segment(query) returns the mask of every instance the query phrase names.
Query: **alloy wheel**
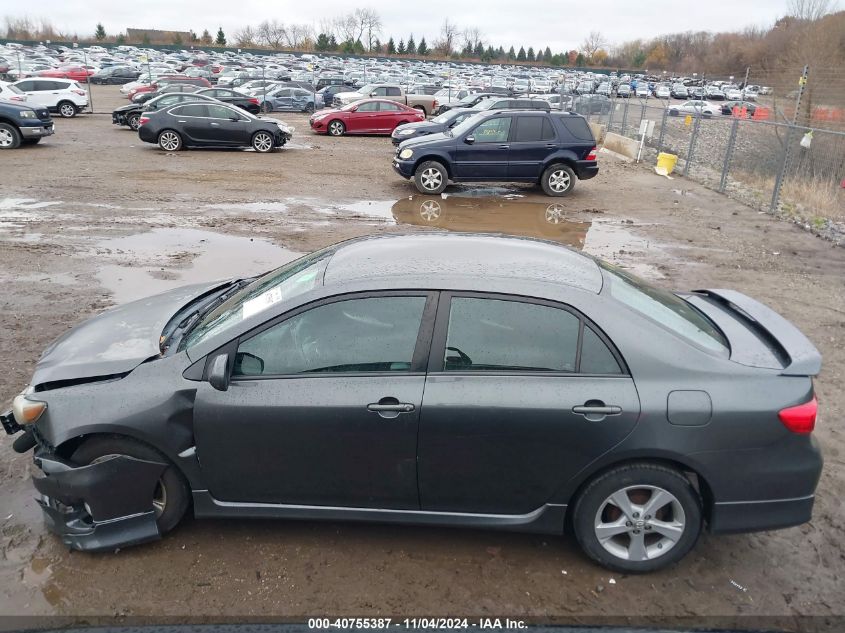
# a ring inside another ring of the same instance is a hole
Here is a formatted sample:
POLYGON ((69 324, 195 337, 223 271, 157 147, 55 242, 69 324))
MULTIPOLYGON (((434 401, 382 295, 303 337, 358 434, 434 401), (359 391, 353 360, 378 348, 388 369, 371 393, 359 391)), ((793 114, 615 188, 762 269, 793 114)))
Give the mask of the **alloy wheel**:
POLYGON ((65 103, 60 108, 60 113, 62 117, 69 118, 74 116, 76 112, 75 106, 65 103))
POLYGON ((426 200, 421 205, 419 211, 420 215, 425 221, 430 222, 436 220, 440 217, 442 210, 440 203, 435 200, 426 200))
POLYGON ((439 169, 433 168, 426 168, 421 175, 421 183, 424 188, 432 191, 437 189, 442 182, 442 175, 439 169))
POLYGON ((159 143, 162 148, 167 151, 175 151, 179 146, 179 139, 175 132, 165 132, 160 136, 159 143))
POLYGON ((266 133, 258 133, 254 138, 253 142, 253 146, 257 152, 267 152, 271 150, 273 146, 273 141, 270 135, 266 133))
POLYGON ((11 131, 4 129, 0 129, 0 147, 5 148, 11 147, 14 143, 14 139, 11 131))
POLYGON ((329 131, 331 135, 336 136, 342 136, 344 129, 343 124, 337 121, 333 121, 329 126, 329 131))
POLYGON ((571 178, 567 170, 554 170, 549 177, 549 187, 558 194, 569 189, 571 182, 571 178))
POLYGON ((597 511, 594 521, 595 535, 602 547, 615 557, 629 561, 639 561, 652 560, 665 555, 676 545, 683 535, 686 527, 686 517, 680 501, 671 493, 660 487, 648 485, 624 487, 606 498, 597 511))

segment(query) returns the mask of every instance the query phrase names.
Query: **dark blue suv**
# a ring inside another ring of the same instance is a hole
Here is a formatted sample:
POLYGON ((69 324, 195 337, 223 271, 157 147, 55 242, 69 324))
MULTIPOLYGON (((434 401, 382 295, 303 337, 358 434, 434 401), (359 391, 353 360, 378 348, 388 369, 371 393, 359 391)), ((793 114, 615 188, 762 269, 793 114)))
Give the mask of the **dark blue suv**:
POLYGON ((459 182, 493 181, 500 182, 539 182, 546 194, 552 196, 565 196, 573 190, 576 178, 584 180, 594 177, 598 173, 595 140, 585 117, 567 112, 553 112, 500 110, 479 113, 446 132, 404 141, 397 148, 393 163, 394 170, 405 178, 413 179, 418 190, 425 194, 439 194, 446 188, 448 181, 459 182))

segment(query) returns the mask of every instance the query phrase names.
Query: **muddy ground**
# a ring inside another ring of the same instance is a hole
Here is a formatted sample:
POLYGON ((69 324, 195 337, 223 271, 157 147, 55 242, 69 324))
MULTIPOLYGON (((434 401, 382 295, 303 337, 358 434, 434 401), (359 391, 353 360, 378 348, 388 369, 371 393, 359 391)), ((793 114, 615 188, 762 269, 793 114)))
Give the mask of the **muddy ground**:
MULTIPOLYGON (((68 615, 73 622, 97 616, 243 616, 501 614, 542 617, 641 616, 778 616, 786 626, 797 626, 795 616, 844 616, 845 530, 842 420, 845 410, 845 250, 680 178, 665 179, 643 168, 602 155, 600 176, 579 185, 571 197, 556 202, 533 188, 453 187, 446 198, 423 199, 390 169, 391 144, 384 138, 329 138, 310 135, 304 115, 278 115, 298 127, 292 147, 271 155, 237 151, 188 151, 169 155, 112 125, 108 116, 87 115, 56 122, 57 134, 36 146, 0 155, 0 358, 0 404, 8 401, 25 385, 44 345, 78 321, 106 307, 185 282, 264 270, 302 253, 354 235, 413 230, 501 231, 559 240, 629 266, 662 285, 675 288, 732 287, 755 296, 798 323, 824 354, 824 369, 816 384, 822 414, 816 428, 826 459, 813 521, 802 527, 768 533, 704 538, 678 567, 648 576, 613 575, 587 562, 572 539, 493 532, 333 523, 189 520, 162 541, 109 554, 69 552, 43 528, 28 479, 30 457, 13 454, 7 441, 0 442, 0 615, 68 615)), ((99 111, 124 103, 112 86, 93 93, 99 111)))

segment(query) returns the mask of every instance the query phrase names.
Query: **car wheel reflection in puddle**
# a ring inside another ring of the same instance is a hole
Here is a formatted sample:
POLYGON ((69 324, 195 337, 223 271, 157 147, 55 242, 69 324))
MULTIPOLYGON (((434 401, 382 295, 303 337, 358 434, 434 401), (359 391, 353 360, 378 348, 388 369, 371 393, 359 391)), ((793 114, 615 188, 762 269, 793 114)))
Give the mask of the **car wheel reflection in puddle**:
POLYGON ((420 206, 419 212, 422 219, 428 222, 434 221, 438 219, 442 212, 442 208, 439 202, 435 200, 425 200, 420 206))
POLYGON ((548 205, 545 211, 545 217, 547 223, 554 224, 559 224, 562 222, 566 221, 565 214, 565 208, 560 203, 555 203, 548 205))

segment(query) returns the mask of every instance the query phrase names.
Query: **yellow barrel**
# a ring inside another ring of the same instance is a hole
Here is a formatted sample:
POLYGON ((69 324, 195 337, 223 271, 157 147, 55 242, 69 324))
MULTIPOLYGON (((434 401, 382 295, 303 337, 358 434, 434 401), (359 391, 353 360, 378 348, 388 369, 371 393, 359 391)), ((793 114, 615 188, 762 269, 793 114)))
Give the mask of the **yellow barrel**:
POLYGON ((657 159, 656 172, 661 173, 670 174, 674 170, 678 157, 677 155, 661 152, 658 155, 657 159))

